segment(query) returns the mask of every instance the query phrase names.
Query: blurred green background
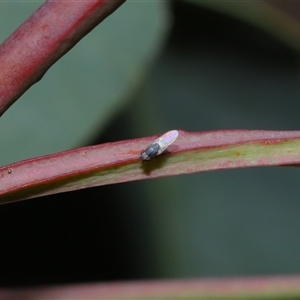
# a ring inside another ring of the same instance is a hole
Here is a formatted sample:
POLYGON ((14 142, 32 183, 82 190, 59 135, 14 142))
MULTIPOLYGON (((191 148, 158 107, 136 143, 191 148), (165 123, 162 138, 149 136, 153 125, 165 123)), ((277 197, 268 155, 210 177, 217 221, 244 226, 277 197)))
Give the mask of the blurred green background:
MULTIPOLYGON (((128 1, 94 30, 52 67, 40 81, 27 92, 1 117, 0 132, 1 165, 28 158, 86 145, 163 133, 172 129, 195 131, 233 129, 299 130, 299 96, 300 2, 274 2, 271 6, 263 2, 151 1, 128 1)), ((107 186, 51 196, 0 206, 0 286, 154 278, 178 278, 300 273, 300 201, 299 169, 294 167, 273 167, 218 171, 107 186)), ((1 42, 42 4, 37 2, 2 2, 0 6, 1 25, 0 38, 1 42)))

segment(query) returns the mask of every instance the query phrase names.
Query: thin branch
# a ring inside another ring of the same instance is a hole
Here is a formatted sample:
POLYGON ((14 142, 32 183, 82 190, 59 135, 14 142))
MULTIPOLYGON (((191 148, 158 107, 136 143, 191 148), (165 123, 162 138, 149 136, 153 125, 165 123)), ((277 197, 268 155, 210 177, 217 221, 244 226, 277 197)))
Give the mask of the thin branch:
POLYGON ((205 171, 223 169, 259 166, 289 165, 300 164, 300 131, 269 131, 235 130, 225 130, 223 131, 201 132, 191 133, 179 130, 179 137, 172 145, 168 147, 166 152, 148 161, 142 162, 140 158, 140 153, 155 140, 158 136, 123 141, 76 149, 23 161, 0 168, 0 203, 4 203, 41 196, 91 187, 124 182, 205 171))
POLYGON ((98 24, 120 6, 126 0, 103 0, 81 1, 50 1, 48 0, 0 46, 0 116, 31 86, 39 80, 52 65, 98 24))
POLYGON ((16 289, 0 289, 0 298, 3 300, 20 299, 25 300, 32 300, 37 299, 41 300, 48 299, 56 300, 65 299, 109 299, 113 300, 130 299, 192 299, 273 299, 299 299, 300 293, 300 275, 289 276, 275 276, 235 278, 188 279, 182 280, 152 280, 146 281, 116 282, 93 284, 84 284, 36 288, 16 289))

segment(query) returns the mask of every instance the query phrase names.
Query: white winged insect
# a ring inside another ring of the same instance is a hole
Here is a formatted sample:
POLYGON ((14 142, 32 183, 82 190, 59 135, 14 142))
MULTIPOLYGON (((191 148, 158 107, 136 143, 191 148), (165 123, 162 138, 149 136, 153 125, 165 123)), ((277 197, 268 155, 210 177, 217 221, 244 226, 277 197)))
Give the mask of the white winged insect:
POLYGON ((144 150, 141 153, 140 157, 142 161, 149 160, 157 156, 164 152, 177 138, 179 134, 180 133, 176 130, 172 130, 164 134, 160 137, 158 138, 150 145, 144 150))

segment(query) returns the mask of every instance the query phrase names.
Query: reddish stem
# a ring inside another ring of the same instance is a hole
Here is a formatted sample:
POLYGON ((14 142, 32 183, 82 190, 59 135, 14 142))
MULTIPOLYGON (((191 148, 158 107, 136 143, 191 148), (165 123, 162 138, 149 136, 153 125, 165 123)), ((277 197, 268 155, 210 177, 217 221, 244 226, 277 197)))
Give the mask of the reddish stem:
POLYGON ((75 149, 19 162, 9 165, 0 168, 0 204, 35 197, 102 185, 183 174, 189 174, 202 171, 259 166, 300 165, 300 131, 270 131, 248 130, 229 130, 191 133, 179 130, 179 137, 165 152, 149 161, 142 162, 140 158, 140 152, 161 135, 144 138, 128 140, 75 149))
POLYGON ((9 300, 14 299, 41 299, 39 300, 48 299, 56 300, 65 299, 114 299, 116 300, 127 299, 203 299, 299 299, 300 289, 300 275, 292 276, 255 277, 225 278, 198 279, 166 280, 137 281, 129 282, 113 282, 93 284, 85 284, 19 289, 0 289, 0 298, 9 300))
POLYGON ((68 51, 82 38, 98 24, 121 5, 126 0, 104 0, 82 1, 58 1, 48 0, 0 46, 0 111, 0 116, 32 85, 37 82, 54 63, 68 51))

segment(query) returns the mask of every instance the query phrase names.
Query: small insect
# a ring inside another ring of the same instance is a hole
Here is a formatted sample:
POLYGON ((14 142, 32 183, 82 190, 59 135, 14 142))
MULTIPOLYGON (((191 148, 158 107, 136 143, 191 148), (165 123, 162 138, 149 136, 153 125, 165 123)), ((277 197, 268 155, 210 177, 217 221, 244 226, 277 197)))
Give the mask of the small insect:
POLYGON ((144 160, 149 160, 159 155, 166 150, 166 148, 170 146, 177 138, 179 133, 177 130, 173 130, 164 134, 160 137, 158 138, 150 145, 144 150, 142 151, 140 156, 141 160, 146 161, 144 160))

